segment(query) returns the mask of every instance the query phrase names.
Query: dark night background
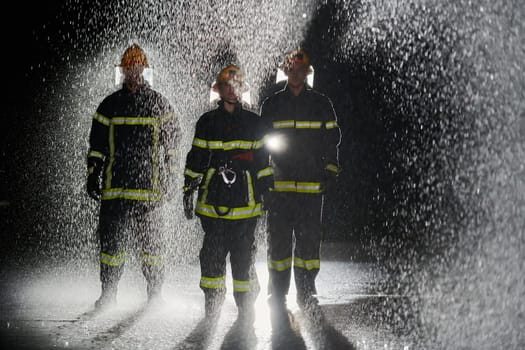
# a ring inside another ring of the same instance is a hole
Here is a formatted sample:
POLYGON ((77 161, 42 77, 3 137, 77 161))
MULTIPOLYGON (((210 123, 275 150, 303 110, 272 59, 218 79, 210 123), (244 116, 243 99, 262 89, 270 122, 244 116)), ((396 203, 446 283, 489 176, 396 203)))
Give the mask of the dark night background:
MULTIPOLYGON (((340 293, 352 298, 371 286, 388 298, 372 296, 377 309, 356 299, 345 305, 333 305, 333 311, 346 314, 338 320, 354 335, 355 327, 410 333, 405 320, 413 321, 430 340, 420 348, 453 349, 523 348, 524 340, 525 200, 525 42, 525 6, 521 0, 440 1, 360 0, 318 0, 312 8, 303 9, 304 1, 270 2, 241 0, 197 2, 188 1, 73 0, 9 4, 12 21, 2 20, 3 46, 3 97, 0 159, 0 281, 8 281, 0 290, 0 307, 10 310, 24 316, 26 304, 15 302, 27 281, 36 280, 41 270, 49 283, 62 276, 79 278, 74 260, 85 270, 97 269, 96 205, 85 193, 85 159, 87 134, 93 112, 103 94, 113 86, 113 63, 131 38, 149 46, 152 58, 167 83, 155 85, 174 96, 171 102, 188 125, 208 101, 209 84, 223 64, 236 55, 251 70, 248 75, 266 78, 260 88, 261 99, 275 89, 269 67, 276 67, 286 41, 302 38, 302 47, 309 51, 315 71, 315 88, 332 99, 343 135, 339 155, 343 170, 338 181, 338 190, 328 201, 325 214, 325 239, 343 251, 344 259, 332 259, 352 282, 332 274, 340 293), (366 277, 363 286, 353 283, 358 271, 372 266, 378 274, 366 277), (236 43, 223 37, 234 33, 236 43), (307 28, 297 35, 295 27, 307 28)), ((172 258, 187 254, 196 244, 198 223, 177 218, 172 226, 172 258)), ((182 149, 192 143, 188 131, 182 149)), ((30 294, 41 309, 39 294, 30 294)), ((62 317, 55 304, 55 317, 62 317)))
MULTIPOLYGON (((330 97, 338 116, 342 137, 339 154, 343 172, 339 179, 339 190, 328 202, 325 215, 327 240, 352 242, 355 257, 381 259, 415 250, 434 253, 453 241, 456 230, 475 210, 466 213, 453 192, 449 178, 455 171, 457 156, 455 149, 471 142, 463 137, 463 131, 471 126, 467 122, 452 122, 461 111, 461 106, 452 104, 436 85, 442 77, 422 81, 421 91, 425 88, 434 96, 428 97, 406 85, 401 89, 392 89, 393 82, 407 77, 414 72, 398 69, 402 54, 392 50, 406 36, 416 37, 421 23, 407 23, 401 30, 392 32, 371 50, 356 50, 344 57, 338 56, 336 43, 357 14, 340 2, 329 2, 319 5, 309 26, 302 46, 309 52, 316 71, 315 88, 330 97), (427 239, 432 230, 440 232, 441 238, 433 246, 427 239), (434 119, 436 103, 441 107, 441 121, 434 119), (442 148, 435 148, 445 140, 448 151, 444 161, 442 148)), ((28 212, 38 211, 41 206, 60 207, 61 203, 44 203, 51 190, 38 169, 32 172, 34 166, 40 169, 57 165, 49 159, 34 159, 26 147, 39 138, 46 120, 42 115, 46 105, 45 94, 67 64, 64 53, 79 60, 87 48, 73 39, 78 23, 90 23, 88 18, 75 18, 77 12, 61 10, 62 2, 53 1, 32 6, 32 21, 5 26, 4 31, 11 33, 6 44, 12 54, 4 55, 6 71, 4 122, 2 134, 2 198, 10 203, 2 208, 2 243, 4 251, 13 252, 28 246, 38 251, 45 240, 33 231, 34 225, 28 212), (57 21, 59 10, 77 21, 75 28, 68 26, 68 18, 62 15, 57 21)), ((429 71, 427 66, 441 62, 427 62, 424 67, 418 63, 429 60, 428 53, 438 49, 449 55, 455 48, 449 41, 422 42, 421 51, 413 51, 407 60, 423 73, 429 71)), ((272 76, 268 76, 268 83, 262 88, 263 96, 273 91, 272 76)), ((439 30, 454 32, 445 22, 439 30)), ((88 46, 95 51, 100 42, 88 46)), ((97 23, 94 27, 102 30, 104 25, 97 23)))

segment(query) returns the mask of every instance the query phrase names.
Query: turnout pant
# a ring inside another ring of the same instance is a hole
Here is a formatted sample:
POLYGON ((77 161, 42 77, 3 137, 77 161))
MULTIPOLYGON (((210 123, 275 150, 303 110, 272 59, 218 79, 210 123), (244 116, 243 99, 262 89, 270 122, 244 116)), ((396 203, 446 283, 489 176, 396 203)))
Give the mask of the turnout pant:
POLYGON ((202 247, 199 254, 201 270, 200 288, 204 291, 206 297, 222 299, 226 292, 225 278, 226 274, 226 257, 229 252, 233 282, 233 290, 235 302, 238 307, 250 306, 254 303, 260 289, 254 265, 256 252, 256 247, 254 234, 257 221, 257 218, 231 220, 200 217, 201 224, 205 233, 202 247))
POLYGON ((291 276, 291 269, 293 265, 294 276, 298 298, 302 298, 317 294, 315 280, 320 268, 320 247, 322 236, 321 230, 322 218, 322 206, 323 196, 316 194, 281 192, 272 192, 268 210, 268 261, 269 277, 268 294, 278 297, 283 297, 288 294, 291 276))
POLYGON ((101 248, 100 259, 100 277, 103 289, 115 289, 121 277, 127 256, 129 250, 139 251, 142 267, 142 271, 148 284, 148 294, 159 290, 164 280, 164 270, 162 258, 162 232, 158 218, 158 206, 154 204, 138 201, 116 199, 103 201, 101 205, 99 224, 99 235, 101 248))

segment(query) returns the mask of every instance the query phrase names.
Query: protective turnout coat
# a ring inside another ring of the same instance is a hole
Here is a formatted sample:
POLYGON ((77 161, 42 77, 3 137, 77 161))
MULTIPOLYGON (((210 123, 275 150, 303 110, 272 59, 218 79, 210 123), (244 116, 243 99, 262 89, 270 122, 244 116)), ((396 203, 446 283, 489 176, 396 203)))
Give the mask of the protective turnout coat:
POLYGON ((265 122, 272 129, 268 137, 279 140, 278 148, 271 151, 271 156, 274 173, 275 185, 275 192, 323 193, 325 181, 335 176, 339 171, 338 150, 341 136, 335 113, 330 100, 325 96, 305 86, 305 90, 299 96, 294 96, 288 87, 267 98, 264 102, 261 109, 261 116, 265 122))
POLYGON ((233 113, 227 113, 221 101, 218 108, 202 115, 197 123, 191 150, 187 156, 185 171, 185 185, 186 189, 194 187, 198 184, 199 190, 195 211, 197 216, 231 220, 245 219, 262 215, 261 196, 273 183, 272 171, 268 161, 268 155, 264 146, 264 128, 260 117, 256 114, 242 108, 239 103, 233 113))
POLYGON ((88 156, 88 164, 103 162, 103 179, 102 200, 122 199, 140 201, 157 201, 161 200, 168 184, 170 170, 168 160, 174 153, 178 129, 172 108, 166 98, 146 85, 141 85, 135 93, 123 88, 106 97, 99 106, 93 117, 88 156))

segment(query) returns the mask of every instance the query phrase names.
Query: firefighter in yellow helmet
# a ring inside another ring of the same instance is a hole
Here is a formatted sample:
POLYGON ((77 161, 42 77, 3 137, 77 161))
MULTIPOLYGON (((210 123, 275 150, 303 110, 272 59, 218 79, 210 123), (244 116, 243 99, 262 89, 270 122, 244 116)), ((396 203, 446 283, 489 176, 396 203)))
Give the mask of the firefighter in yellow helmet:
POLYGON ((306 78, 312 71, 308 54, 303 49, 296 49, 285 55, 281 68, 287 76, 287 82, 284 89, 267 98, 263 103, 261 109, 261 116, 270 130, 267 142, 274 172, 274 187, 265 200, 265 206, 268 210, 268 257, 270 305, 272 312, 280 318, 286 318, 286 297, 290 288, 291 272, 293 268, 298 304, 303 310, 317 312, 317 304, 315 280, 320 268, 321 223, 323 198, 326 191, 334 182, 339 172, 338 151, 341 136, 335 113, 329 98, 312 89, 306 82, 306 78))
POLYGON ((172 195, 174 174, 170 174, 170 163, 175 152, 178 128, 172 107, 167 99, 149 86, 143 77, 144 68, 149 67, 145 53, 136 43, 126 49, 121 59, 120 66, 124 79, 122 88, 108 96, 101 102, 93 116, 87 159, 88 172, 87 187, 89 196, 95 200, 101 201, 98 230, 100 242, 100 276, 102 287, 102 292, 94 307, 101 309, 116 303, 117 288, 128 254, 128 249, 138 247, 144 275, 147 281, 147 293, 149 302, 161 301, 161 290, 164 278, 162 229, 160 225, 159 210, 160 204, 172 195))
POLYGON ((256 249, 254 233, 258 217, 263 213, 261 199, 272 183, 272 171, 269 166, 268 155, 263 145, 264 135, 260 117, 241 106, 241 94, 246 88, 242 71, 236 65, 229 65, 218 73, 213 89, 220 95, 219 107, 202 115, 198 120, 191 148, 187 155, 185 168, 184 205, 186 215, 189 219, 193 217, 193 211, 198 216, 205 234, 203 244, 199 254, 201 269, 200 288, 204 291, 205 301, 205 317, 210 320, 215 320, 219 314, 226 292, 226 258, 229 252, 233 281, 233 294, 239 311, 238 320, 249 325, 253 325, 254 315, 253 305, 259 292, 259 285, 255 271, 254 264, 256 249), (193 191, 198 191, 196 206, 193 208, 193 191))

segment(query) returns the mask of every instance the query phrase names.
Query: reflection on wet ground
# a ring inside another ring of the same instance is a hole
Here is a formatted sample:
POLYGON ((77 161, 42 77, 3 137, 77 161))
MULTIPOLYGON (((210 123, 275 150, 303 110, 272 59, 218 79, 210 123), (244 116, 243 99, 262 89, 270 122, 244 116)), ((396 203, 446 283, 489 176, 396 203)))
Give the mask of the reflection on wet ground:
MULTIPOLYGON (((291 289, 289 297, 290 324, 286 327, 272 327, 266 296, 261 294, 257 300, 255 325, 251 328, 237 321, 237 310, 230 292, 216 324, 203 319, 203 297, 198 285, 199 269, 197 265, 173 266, 164 290, 165 304, 159 308, 145 308, 145 286, 138 266, 129 266, 120 285, 117 308, 101 313, 94 313, 91 308, 100 290, 96 268, 46 268, 39 266, 2 274, 2 292, 0 326, 2 348, 27 349, 69 348, 76 349, 254 349, 416 349, 420 334, 417 322, 417 298, 385 293, 386 288, 380 271, 371 264, 332 260, 324 262, 318 280, 320 311, 314 315, 305 315, 295 303, 295 289, 291 289)), ((264 261, 259 261, 257 268, 263 291, 268 280, 264 261)))

